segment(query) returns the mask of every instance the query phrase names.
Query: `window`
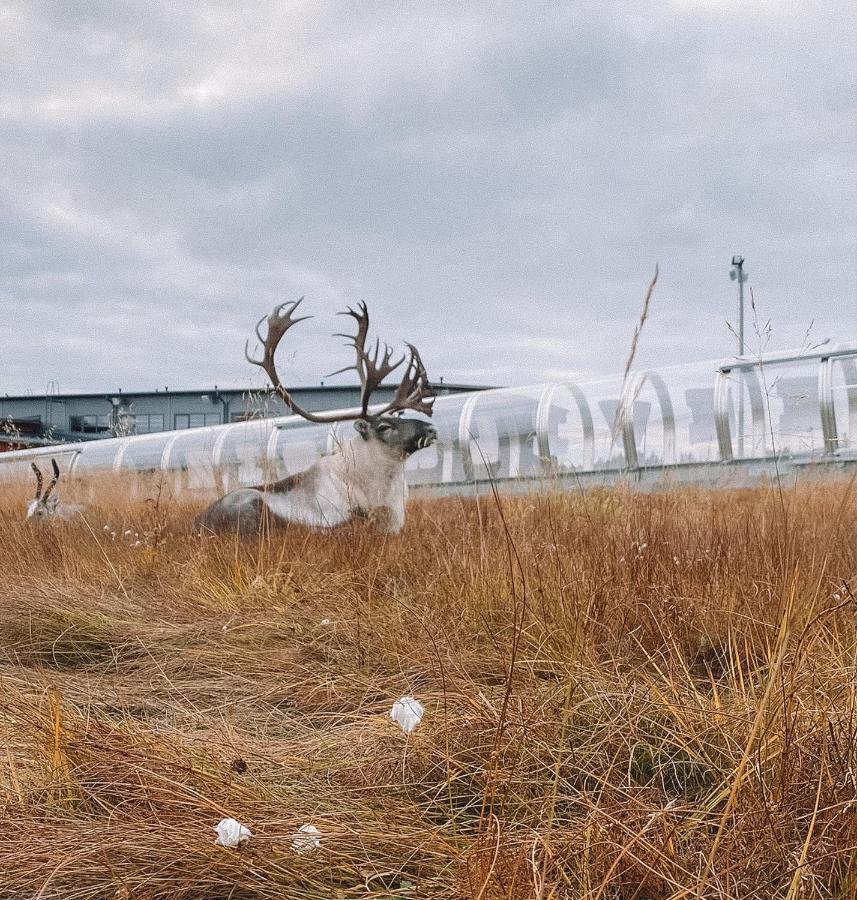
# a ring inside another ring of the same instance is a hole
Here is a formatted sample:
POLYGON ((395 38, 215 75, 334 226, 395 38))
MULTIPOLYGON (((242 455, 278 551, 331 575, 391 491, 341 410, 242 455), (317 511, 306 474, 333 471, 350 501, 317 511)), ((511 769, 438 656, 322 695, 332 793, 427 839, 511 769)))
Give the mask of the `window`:
POLYGON ((108 433, 111 429, 111 415, 91 414, 93 415, 71 416, 69 420, 69 427, 71 432, 78 433, 97 434, 108 433))
POLYGON ((161 414, 134 414, 131 418, 132 433, 141 434, 160 432, 164 430, 164 416, 161 414))
POLYGON ((220 413, 194 413, 192 414, 175 414, 174 419, 174 429, 184 429, 201 427, 220 424, 220 413))

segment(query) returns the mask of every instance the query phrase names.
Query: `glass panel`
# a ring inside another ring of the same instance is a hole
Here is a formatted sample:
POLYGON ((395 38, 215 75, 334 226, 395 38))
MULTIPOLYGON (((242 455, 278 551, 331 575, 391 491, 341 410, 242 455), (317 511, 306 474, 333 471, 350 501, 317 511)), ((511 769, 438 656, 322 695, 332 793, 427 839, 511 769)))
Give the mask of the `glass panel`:
MULTIPOLYGON (((586 400, 593 417, 593 454, 592 465, 593 469, 621 468, 625 467, 624 449, 621 434, 614 427, 622 389, 622 377, 614 377, 590 382, 581 382, 579 386, 586 400)), ((638 403, 634 409, 635 425, 642 428, 648 417, 648 407, 638 403)))
POLYGON ((413 454, 406 463, 406 477, 410 485, 452 483, 463 482, 465 478, 461 449, 458 442, 460 417, 463 408, 473 394, 457 394, 441 397, 435 401, 431 421, 438 431, 438 441, 430 447, 413 454))
POLYGON ((69 421, 69 431, 75 433, 103 434, 109 432, 111 428, 111 416, 108 414, 92 414, 90 415, 84 415, 70 416, 69 421))
POLYGON ((111 469, 117 453, 120 447, 126 439, 110 439, 89 441, 80 445, 80 457, 75 468, 75 474, 79 475, 97 470, 111 469))
MULTIPOLYGON (((275 477, 279 479, 304 470, 315 463, 327 450, 331 426, 310 423, 292 416, 289 420, 285 420, 278 431, 275 455, 275 477)), ((346 423, 345 427, 351 428, 350 424, 346 423)))
POLYGON ((141 471, 160 470, 162 453, 171 435, 162 433, 156 436, 137 439, 129 441, 122 456, 121 468, 141 471))
POLYGON ((730 428, 735 458, 755 458, 782 454, 795 455, 815 455, 823 452, 823 439, 818 401, 818 360, 797 360, 784 363, 766 363, 743 371, 735 369, 728 374, 729 388, 730 428))
MULTIPOLYGON (((656 370, 670 398, 674 420, 674 446, 672 461, 676 463, 699 463, 719 461, 720 457, 716 431, 714 396, 719 365, 711 360, 691 365, 670 367, 656 370)), ((650 388, 651 393, 646 396, 654 403, 653 415, 661 415, 660 406, 656 392, 650 388)), ((647 447, 652 448, 652 437, 647 435, 647 447)))
POLYGON ((32 462, 36 462, 46 477, 51 477, 50 459, 56 459, 61 475, 60 487, 64 489, 68 486, 67 474, 77 454, 77 446, 64 445, 59 447, 52 447, 42 450, 36 454, 31 451, 14 451, 0 452, 0 481, 15 480, 34 486, 35 482, 31 466, 32 462))
POLYGON ((174 427, 176 430, 212 426, 220 424, 221 418, 220 413, 179 413, 174 415, 174 427))
MULTIPOLYGON (((34 477, 31 468, 31 461, 34 459, 29 455, 22 459, 15 456, 16 451, 4 452, 0 454, 0 480, 7 481, 16 481, 28 484, 34 484, 34 477)), ((41 465, 43 459, 37 459, 37 463, 41 465)), ((49 466, 49 460, 47 460, 49 466)))
POLYGON ((137 414, 130 417, 130 424, 135 434, 146 434, 164 431, 164 416, 161 414, 137 414))
POLYGON ((222 492, 222 486, 215 476, 213 462, 213 451, 218 437, 223 434, 224 428, 208 428, 188 431, 176 435, 174 431, 167 437, 176 439, 171 448, 167 462, 169 470, 175 474, 178 489, 205 490, 217 490, 222 492))
POLYGON ((276 472, 270 471, 266 459, 268 440, 276 420, 268 419, 230 425, 220 455, 220 471, 225 491, 232 490, 238 487, 257 485, 276 478, 276 472))
POLYGON ((592 414, 585 396, 579 387, 573 384, 558 384, 550 387, 544 399, 546 406, 543 414, 546 430, 546 443, 543 462, 555 471, 586 471, 593 467, 593 429, 592 414))
POLYGON ((782 374, 778 374, 768 384, 772 395, 771 403, 777 452, 789 452, 793 454, 814 454, 823 452, 824 446, 818 397, 818 378, 819 362, 812 361, 780 368, 782 374))
POLYGON ((672 401, 665 384, 657 372, 652 371, 645 374, 636 391, 634 410, 634 433, 638 466, 659 466, 675 462, 675 427, 672 401))
POLYGON ((477 397, 470 423, 470 449, 473 474, 476 480, 491 478, 511 478, 538 475, 541 471, 536 430, 536 416, 543 386, 505 389, 480 393, 477 397))
POLYGON ((837 430, 837 450, 842 451, 857 451, 857 354, 853 357, 844 357, 832 359, 832 391, 837 430))

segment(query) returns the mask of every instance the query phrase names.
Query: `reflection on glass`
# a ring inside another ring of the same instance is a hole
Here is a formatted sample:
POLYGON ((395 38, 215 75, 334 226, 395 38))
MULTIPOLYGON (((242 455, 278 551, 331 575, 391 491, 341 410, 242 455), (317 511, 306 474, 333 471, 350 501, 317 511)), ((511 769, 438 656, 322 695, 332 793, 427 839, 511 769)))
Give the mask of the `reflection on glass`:
POLYGON ((171 434, 172 443, 166 452, 164 465, 173 475, 177 489, 204 490, 222 490, 222 485, 216 475, 213 455, 218 439, 225 433, 223 428, 207 428, 171 434))
POLYGON ((831 377, 833 407, 835 415, 836 435, 836 446, 832 449, 842 452, 857 452, 857 355, 832 359, 832 379, 831 377))
POLYGON ((164 448, 170 439, 170 435, 160 434, 158 435, 129 441, 125 446, 121 459, 120 468, 138 471, 160 470, 163 452, 164 448))
MULTIPOLYGON (((454 485, 489 479, 539 478, 544 473, 625 471, 630 467, 706 464, 723 460, 769 460, 778 455, 802 460, 857 453, 857 346, 849 344, 808 353, 782 354, 755 362, 733 359, 722 365, 709 361, 587 381, 566 382, 443 396, 436 400, 432 421, 440 435, 437 444, 414 454, 406 463, 407 480, 413 485, 454 485)), ((112 468, 115 460, 122 469, 153 472, 160 466, 176 473, 179 488, 227 490, 241 485, 258 484, 301 471, 352 435, 350 422, 333 428, 284 417, 236 424, 65 445, 51 449, 49 453, 79 455, 71 472, 83 475, 112 468)), ((30 454, 15 450, 0 461, 0 474, 29 468, 30 454)))
POLYGON ((132 439, 110 439, 89 441, 81 446, 80 456, 75 466, 75 475, 90 471, 111 469, 119 449, 126 440, 132 439))
POLYGON ((406 463, 407 482, 412 485, 444 484, 459 483, 466 480, 462 453, 459 441, 459 427, 462 411, 471 400, 472 394, 459 394, 438 398, 434 405, 434 413, 431 420, 438 432, 438 441, 432 447, 419 451, 411 456, 406 463))
POLYGON ((477 394, 469 416, 469 451, 472 476, 477 480, 525 477, 539 474, 541 470, 536 427, 539 400, 543 391, 541 385, 533 388, 506 389, 477 394))
POLYGON ((257 420, 229 426, 217 461, 223 483, 224 490, 232 490, 238 487, 258 485, 276 480, 276 470, 267 463, 267 447, 274 425, 270 420, 257 420))
MULTIPOLYGON (((327 450, 328 442, 331 426, 315 424, 297 420, 277 429, 274 457, 274 478, 280 479, 304 470, 314 464, 327 450)), ((350 423, 345 423, 350 427, 350 423)))

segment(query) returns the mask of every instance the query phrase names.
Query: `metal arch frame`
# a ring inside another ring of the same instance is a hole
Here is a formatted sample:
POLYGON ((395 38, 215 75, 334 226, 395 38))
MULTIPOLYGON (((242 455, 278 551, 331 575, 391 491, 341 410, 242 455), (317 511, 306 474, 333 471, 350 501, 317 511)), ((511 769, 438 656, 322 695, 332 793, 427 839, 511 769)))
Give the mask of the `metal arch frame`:
MULTIPOLYGON (((131 443, 133 438, 141 438, 141 440, 163 438, 163 432, 153 432, 142 435, 131 435, 123 439, 123 442, 118 449, 111 468, 116 471, 122 467, 127 450, 131 443)), ((161 454, 158 469, 163 470, 164 453, 170 448, 178 435, 176 435, 167 439, 161 454)))
MULTIPOLYGON (((221 468, 222 464, 222 457, 227 439, 230 434, 253 422, 264 424, 270 429, 264 439, 265 451, 257 457, 261 469, 268 466, 268 450, 272 436, 278 434, 280 428, 274 418, 231 423, 224 427, 223 433, 219 434, 212 448, 212 469, 215 479, 223 483, 221 468)), ((238 465, 242 464, 239 456, 238 465)))
POLYGON ((216 468, 220 467, 224 448, 226 440, 231 431, 241 427, 244 423, 241 422, 237 423, 232 423, 224 428, 223 432, 218 436, 212 448, 212 467, 216 468))
POLYGON ((265 453, 265 464, 271 474, 272 472, 276 480, 276 469, 277 463, 276 454, 279 437, 282 430, 280 427, 274 426, 268 436, 265 453))
POLYGON ((480 396, 479 392, 475 393, 465 401, 459 417, 458 440, 460 450, 465 481, 472 482, 474 478, 473 466, 470 442, 472 437, 471 428, 474 410, 480 396))
POLYGON ((844 370, 848 421, 848 432, 850 436, 857 428, 857 351, 852 347, 843 348, 838 346, 820 360, 819 381, 819 403, 824 444, 824 454, 829 455, 836 455, 840 448, 835 403, 833 392, 834 368, 838 361, 844 370))
POLYGON ((122 460, 126 450, 129 445, 131 440, 131 436, 126 436, 122 441, 117 450, 111 467, 112 471, 118 471, 121 467, 122 460))
POLYGON ((175 444, 181 435, 180 431, 173 434, 166 443, 162 452, 160 467, 163 472, 169 471, 170 467, 169 464, 173 448, 175 444))
POLYGON ((674 410, 668 388, 660 374, 652 370, 632 373, 626 384, 621 396, 617 413, 617 424, 622 436, 626 467, 630 469, 640 468, 633 418, 633 405, 647 381, 653 387, 660 408, 663 437, 662 458, 661 465, 672 465, 675 461, 675 451, 676 435, 674 410))
POLYGON ((714 391, 714 408, 715 428, 721 462, 732 462, 734 458, 729 419, 730 380, 728 371, 719 369, 716 376, 714 391))
MULTIPOLYGON (((475 439, 472 433, 473 418, 479 401, 483 396, 494 393, 488 390, 475 393, 466 400, 460 414, 458 438, 462 456, 462 461, 465 480, 469 482, 476 481, 474 471, 473 456, 471 450, 471 441, 475 439)), ((524 439, 526 435, 538 434, 538 426, 537 421, 535 432, 531 431, 526 433, 520 432, 515 434, 507 433, 502 436, 499 427, 497 431, 498 447, 502 446, 502 442, 504 435, 508 440, 516 439, 518 443, 518 452, 522 449, 524 439)), ((536 474, 541 475, 544 471, 544 466, 540 453, 536 474)), ((537 419, 541 395, 535 402, 537 419)), ((509 388, 498 388, 498 392, 513 390, 509 388)), ((509 475, 510 478, 520 477, 509 475)))
POLYGON ((566 388, 574 398, 583 427, 584 439, 584 470, 592 469, 595 442, 593 417, 585 394, 575 382, 566 381, 547 385, 543 390, 539 399, 536 414, 536 429, 540 461, 543 470, 551 464, 552 456, 550 450, 550 434, 549 430, 550 416, 554 396, 560 388, 566 388), (585 461, 589 462, 588 468, 585 461))
POLYGON ((76 469, 77 463, 83 453, 82 449, 77 449, 73 451, 73 455, 68 467, 67 474, 70 481, 76 480, 76 469))
MULTIPOLYGON (((759 366, 758 360, 754 365, 746 365, 734 366, 727 362, 719 367, 715 388, 715 424, 722 461, 730 462, 735 460, 734 449, 731 439, 731 429, 729 419, 729 401, 731 388, 733 369, 737 369, 741 376, 740 386, 746 388, 749 395, 753 441, 760 441, 764 447, 766 437, 764 396, 756 370, 759 366)), ((751 458, 744 454, 741 459, 751 458)))
MULTIPOLYGON (((749 374, 749 380, 744 381, 747 386, 747 390, 750 397, 752 432, 754 442, 759 441, 763 448, 767 439, 765 415, 764 393, 756 369, 745 370, 742 374, 745 380, 749 374)), ((775 449, 772 445, 771 449, 772 455, 775 449)))
MULTIPOLYGON (((849 438, 857 432, 857 352, 855 355, 843 358, 841 363, 845 372, 849 421, 848 426, 848 430, 849 438)), ((835 409, 835 404, 831 400, 831 407, 835 409)), ((831 379, 831 399, 832 397, 832 377, 831 379)))
POLYGON ((838 436, 832 388, 833 376, 833 359, 827 357, 820 360, 818 375, 818 400, 823 440, 823 452, 826 456, 835 454, 838 448, 838 436))

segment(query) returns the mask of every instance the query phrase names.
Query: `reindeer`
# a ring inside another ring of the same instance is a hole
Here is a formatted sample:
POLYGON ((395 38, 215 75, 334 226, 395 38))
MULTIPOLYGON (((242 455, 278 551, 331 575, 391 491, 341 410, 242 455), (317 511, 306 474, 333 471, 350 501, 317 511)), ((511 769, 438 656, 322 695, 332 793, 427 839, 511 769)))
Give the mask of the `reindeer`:
POLYGON ((59 497, 51 497, 51 493, 59 481, 60 473, 58 465, 55 459, 50 459, 53 471, 53 477, 43 495, 43 475, 34 461, 30 464, 35 475, 36 481, 36 491, 34 499, 28 505, 26 516, 26 520, 35 519, 41 520, 50 519, 56 516, 59 502, 59 497))
POLYGON ((397 533, 404 527, 407 493, 404 466, 409 455, 436 442, 437 429, 423 420, 400 418, 406 409, 431 417, 434 395, 417 348, 407 343, 409 354, 393 361, 391 347, 376 340, 373 350, 365 349, 370 321, 365 303, 339 314, 351 316, 357 323, 357 333, 334 335, 347 338, 357 354, 355 363, 331 374, 355 370, 362 386, 358 413, 312 413, 302 409, 284 387, 276 370, 275 353, 282 338, 291 327, 309 317, 293 317, 303 298, 277 305, 269 316, 260 318, 255 331, 264 351, 260 360, 249 355, 249 341, 244 350, 247 360, 265 371, 276 393, 293 413, 315 424, 352 421, 356 434, 305 470, 274 483, 234 490, 212 504, 194 521, 197 528, 210 531, 230 531, 245 535, 257 533, 266 521, 272 524, 291 522, 317 528, 330 528, 355 520, 366 520, 384 532, 397 533), (379 410, 370 413, 370 397, 384 379, 408 359, 393 399, 379 410), (267 331, 263 336, 261 328, 267 317, 267 331))
POLYGON ((36 478, 36 492, 35 497, 28 505, 26 519, 44 522, 67 521, 84 512, 86 507, 75 504, 63 502, 62 506, 59 505, 59 498, 51 495, 60 478, 60 471, 56 460, 52 458, 51 463, 53 476, 46 490, 42 494, 43 480, 42 474, 35 462, 30 463, 36 478))

